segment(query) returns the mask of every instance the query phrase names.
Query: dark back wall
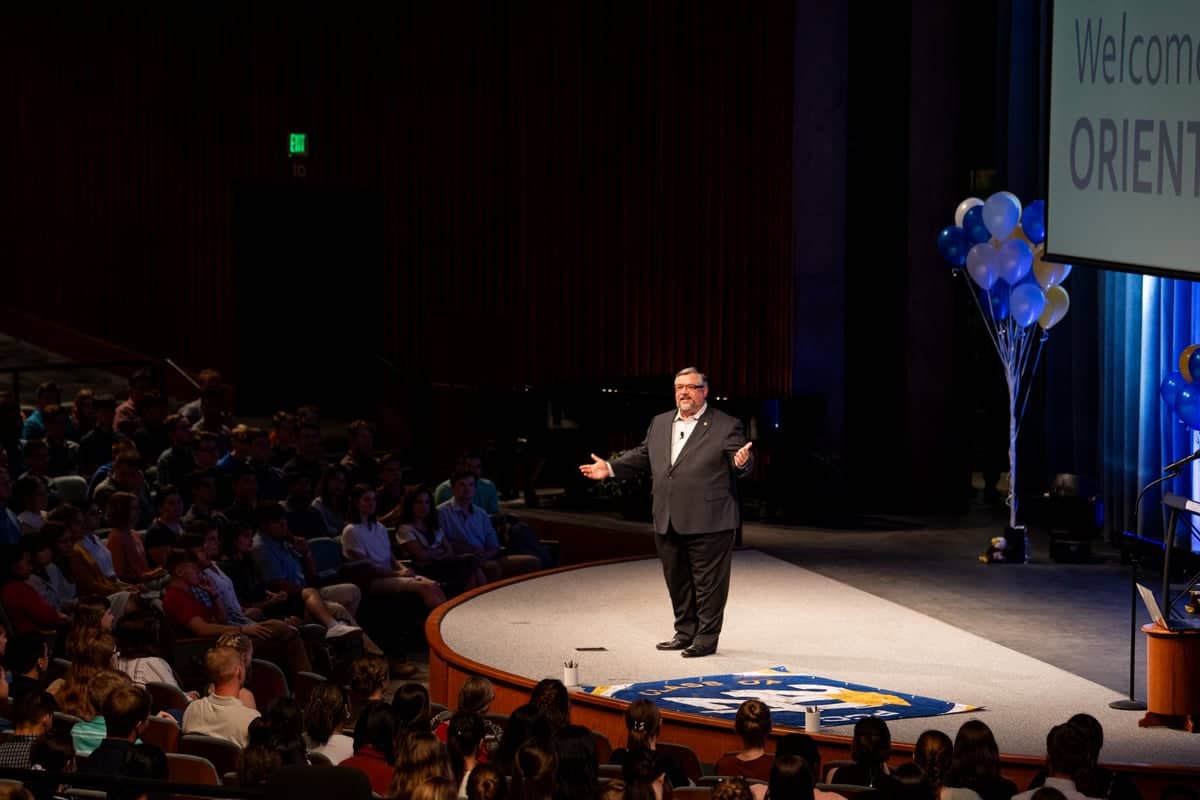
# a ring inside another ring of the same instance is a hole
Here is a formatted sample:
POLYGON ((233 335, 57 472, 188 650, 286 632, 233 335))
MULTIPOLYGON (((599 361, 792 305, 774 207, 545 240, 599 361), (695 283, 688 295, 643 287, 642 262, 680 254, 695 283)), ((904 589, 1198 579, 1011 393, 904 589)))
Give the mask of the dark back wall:
POLYGON ((234 291, 263 282, 240 280, 237 270, 256 268, 235 252, 233 200, 238 187, 294 181, 286 152, 289 130, 310 134, 306 184, 367 190, 382 205, 382 286, 352 257, 329 262, 323 275, 294 274, 309 299, 282 305, 267 293, 261 325, 309 327, 331 321, 329 347, 313 359, 331 369, 351 346, 384 356, 413 376, 465 385, 541 384, 604 376, 656 376, 694 362, 717 376, 721 391, 744 396, 783 396, 792 386, 791 222, 792 2, 772 0, 753 4, 670 2, 635 8, 608 3, 404 3, 387 12, 263 14, 244 9, 186 19, 57 11, 8 13, 0 30, 0 161, 5 183, 0 218, 0 256, 13 276, 6 302, 154 356, 169 356, 193 369, 212 364, 230 371, 253 341, 234 340, 234 291), (384 313, 380 342, 340 334, 345 314, 321 288, 331 281, 358 281, 365 313, 384 313))

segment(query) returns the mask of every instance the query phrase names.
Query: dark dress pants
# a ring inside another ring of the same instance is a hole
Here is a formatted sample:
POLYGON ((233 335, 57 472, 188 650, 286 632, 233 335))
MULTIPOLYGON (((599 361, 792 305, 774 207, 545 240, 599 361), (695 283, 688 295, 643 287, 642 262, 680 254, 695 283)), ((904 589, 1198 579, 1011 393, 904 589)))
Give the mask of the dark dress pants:
POLYGON ((729 590, 731 559, 735 536, 734 530, 688 535, 680 534, 671 526, 666 534, 655 534, 656 546, 673 606, 676 636, 704 647, 716 647, 722 627, 724 610, 729 590))

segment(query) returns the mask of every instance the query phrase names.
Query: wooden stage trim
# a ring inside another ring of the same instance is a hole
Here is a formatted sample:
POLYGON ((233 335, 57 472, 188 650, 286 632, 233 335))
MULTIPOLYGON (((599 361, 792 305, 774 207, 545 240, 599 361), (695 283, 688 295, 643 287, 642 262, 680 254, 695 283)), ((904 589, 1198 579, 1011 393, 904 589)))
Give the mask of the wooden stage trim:
MULTIPOLYGON (((646 556, 630 556, 579 564, 518 576, 477 588, 456 597, 431 612, 426 622, 425 630, 429 648, 429 689, 432 700, 454 709, 459 690, 469 676, 478 675, 489 678, 496 689, 491 711, 509 713, 526 702, 536 681, 469 659, 450 648, 441 636, 441 622, 448 612, 480 595, 517 582, 588 567, 642 560, 646 556)), ((715 763, 721 755, 742 747, 732 722, 663 710, 660 740, 687 745, 696 751, 702 763, 715 763)), ((605 734, 614 747, 624 746, 626 735, 624 720, 625 702, 574 691, 571 695, 571 721, 605 734)), ((1166 787, 1177 784, 1200 785, 1200 768, 1168 765, 1124 764, 1105 762, 1104 766, 1124 773, 1134 780, 1145 797, 1158 797, 1166 787)), ((1045 765, 1041 757, 1001 754, 1002 773, 1023 789, 1045 765)), ((823 763, 850 757, 851 738, 847 736, 819 733, 813 736, 819 747, 823 763)), ((913 744, 894 742, 891 763, 898 765, 911 759, 913 744)), ((776 726, 772 733, 772 739, 804 730, 776 726)))

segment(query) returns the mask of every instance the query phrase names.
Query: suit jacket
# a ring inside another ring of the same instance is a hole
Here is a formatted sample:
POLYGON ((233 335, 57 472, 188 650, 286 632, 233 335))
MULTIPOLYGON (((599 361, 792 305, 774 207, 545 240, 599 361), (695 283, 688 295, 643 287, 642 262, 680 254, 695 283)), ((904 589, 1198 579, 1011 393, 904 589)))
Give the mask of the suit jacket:
POLYGON ((616 479, 625 479, 648 473, 652 480, 654 529, 664 535, 672 525, 679 534, 689 535, 736 529, 741 521, 737 494, 736 479, 748 473, 753 465, 752 456, 740 470, 733 466, 733 456, 746 442, 741 421, 709 405, 701 416, 674 464, 670 463, 672 423, 678 411, 672 410, 654 417, 641 444, 609 462, 616 479))

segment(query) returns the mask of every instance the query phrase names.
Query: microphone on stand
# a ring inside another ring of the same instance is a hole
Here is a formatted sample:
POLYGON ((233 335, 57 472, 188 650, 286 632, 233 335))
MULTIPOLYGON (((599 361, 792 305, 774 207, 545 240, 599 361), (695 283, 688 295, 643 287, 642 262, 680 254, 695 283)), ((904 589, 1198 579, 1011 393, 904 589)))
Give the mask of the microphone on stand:
POLYGON ((1163 473, 1174 472, 1186 464, 1197 459, 1200 459, 1200 450, 1197 451, 1162 468, 1163 473))

